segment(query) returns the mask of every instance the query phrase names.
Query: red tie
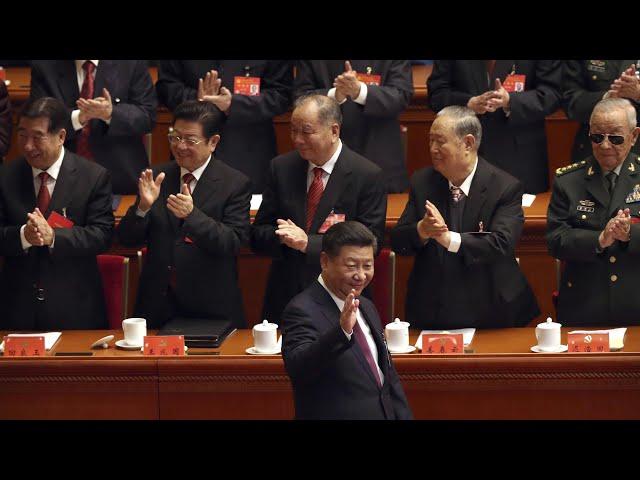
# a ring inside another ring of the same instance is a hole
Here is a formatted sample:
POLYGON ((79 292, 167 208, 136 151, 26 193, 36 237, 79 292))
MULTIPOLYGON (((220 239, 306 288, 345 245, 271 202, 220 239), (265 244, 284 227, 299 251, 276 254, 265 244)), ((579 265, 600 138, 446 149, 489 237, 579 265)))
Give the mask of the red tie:
POLYGON ((307 198, 306 232, 309 232, 319 202, 322 196, 324 188, 322 178, 323 169, 318 167, 313 168, 314 178, 308 191, 307 198))
MULTIPOLYGON (((96 67, 91 61, 88 60, 83 63, 82 67, 85 72, 85 75, 80 95, 81 98, 86 99, 93 99, 94 95, 94 78, 93 73, 96 67)), ((93 159, 93 155, 89 146, 90 122, 87 122, 85 126, 82 129, 78 138, 76 153, 88 159, 93 159)))
POLYGON ((51 197, 49 191, 47 187, 47 179, 49 178, 49 174, 46 172, 40 172, 39 177, 41 182, 37 198, 37 206, 43 216, 45 215, 49 205, 51 197))
POLYGON ((184 184, 186 184, 190 195, 192 194, 190 185, 193 180, 195 180, 195 176, 194 175, 190 173, 187 173, 183 175, 182 179, 184 184))
POLYGON ((378 388, 382 386, 378 370, 364 333, 360 326, 357 320, 353 328, 353 332, 355 339, 363 353, 367 362, 369 365, 378 385, 378 388))

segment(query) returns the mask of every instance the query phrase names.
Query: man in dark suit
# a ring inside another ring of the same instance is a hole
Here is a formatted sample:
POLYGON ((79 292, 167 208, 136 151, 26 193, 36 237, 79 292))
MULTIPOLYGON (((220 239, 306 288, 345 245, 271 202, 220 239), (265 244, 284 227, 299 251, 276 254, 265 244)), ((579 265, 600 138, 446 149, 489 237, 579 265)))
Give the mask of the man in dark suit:
POLYGON ((320 261, 322 272, 313 283, 288 304, 282 316, 283 342, 283 359, 293 385, 296 419, 412 419, 412 414, 386 344, 379 316, 372 302, 360 295, 374 276, 374 254, 377 242, 376 237, 363 225, 353 220, 332 226, 323 237, 320 261))
POLYGON ((590 137, 594 156, 557 170, 548 210, 547 241, 550 255, 567 262, 562 274, 558 300, 558 319, 563 325, 580 326, 626 326, 639 324, 640 301, 636 291, 640 281, 640 168, 640 158, 630 151, 639 136, 635 109, 627 99, 609 98, 598 103, 593 110, 590 123, 590 137))
POLYGON ((406 191, 408 184, 408 176, 398 117, 406 109, 413 95, 413 82, 411 66, 408 60, 304 60, 298 62, 294 88, 295 98, 311 93, 330 96, 339 102, 343 117, 341 139, 355 151, 379 166, 385 172, 384 182, 389 193, 406 191))
POLYGON ((480 117, 484 137, 479 152, 485 159, 523 182, 525 192, 538 193, 548 190, 548 162, 545 123, 546 116, 554 112, 559 105, 561 84, 561 62, 553 60, 435 60, 433 71, 427 82, 429 107, 436 112, 449 105, 468 106, 480 117))
MULTIPOLYGON (((600 100, 611 97, 628 99, 636 110, 636 117, 640 117, 640 80, 637 75, 640 68, 640 60, 572 60, 564 62, 563 81, 563 106, 569 119, 580 122, 580 127, 575 136, 572 154, 572 162, 578 162, 585 159, 593 154, 592 144, 589 138, 589 125, 590 117, 594 107, 600 100)), ((636 143, 630 150, 636 154, 640 154, 640 143, 636 143)))
POLYGON ((160 62, 156 88, 159 100, 171 110, 184 101, 199 99, 212 103, 225 113, 227 119, 221 133, 221 140, 216 150, 216 157, 251 178, 253 193, 261 194, 264 189, 270 160, 277 155, 276 137, 273 122, 274 117, 287 111, 291 103, 291 92, 293 80, 293 62, 280 60, 164 60, 160 62))
POLYGON ((152 131, 156 120, 157 99, 146 61, 140 60, 33 60, 31 74, 31 98, 50 96, 61 100, 71 113, 71 119, 65 128, 68 132, 65 147, 86 158, 92 159, 111 172, 114 194, 134 194, 137 190, 137 180, 141 171, 147 167, 149 163, 142 136, 152 131))
POLYGON ((239 287, 236 256, 242 244, 247 241, 249 233, 250 184, 249 179, 213 156, 220 137, 223 115, 218 108, 207 102, 187 101, 174 110, 173 128, 168 138, 175 160, 157 168, 155 180, 150 168, 143 172, 139 181, 139 193, 136 203, 130 208, 118 227, 118 237, 124 245, 140 245, 147 242, 148 250, 141 276, 134 315, 146 318, 152 327, 158 328, 173 317, 201 318, 231 320, 236 328, 246 327, 241 294, 239 287))
POLYGON ((336 101, 325 96, 311 95, 297 100, 291 119, 291 136, 296 150, 273 159, 262 202, 251 229, 251 247, 257 253, 273 257, 266 290, 263 311, 264 317, 277 323, 284 308, 291 298, 306 288, 318 275, 322 236, 333 223, 348 220, 357 220, 372 230, 380 245, 383 239, 386 215, 386 197, 381 169, 353 151, 340 140, 341 116, 340 109, 336 101))
POLYGON ((6 86, 3 80, 0 79, 0 164, 9 151, 11 137, 12 125, 12 117, 10 100, 6 86))
POLYGON ((109 248, 113 231, 114 219, 111 208, 111 185, 108 172, 103 168, 78 156, 64 148, 68 113, 64 105, 56 99, 47 97, 26 102, 18 126, 17 140, 23 156, 6 164, 0 174, 0 255, 6 257, 0 283, 0 295, 4 294, 0 328, 10 330, 51 330, 107 328, 103 291, 96 256, 109 248))
POLYGON ((539 307, 533 294, 513 255, 525 221, 521 204, 523 192, 521 182, 490 164, 477 155, 482 135, 481 124, 472 110, 465 107, 451 106, 441 110, 431 127, 429 138, 433 166, 418 171, 413 175, 408 203, 391 236, 393 249, 401 255, 416 254, 416 259, 409 279, 406 303, 407 320, 415 328, 451 329, 468 327, 487 328, 523 326, 539 314, 539 307))

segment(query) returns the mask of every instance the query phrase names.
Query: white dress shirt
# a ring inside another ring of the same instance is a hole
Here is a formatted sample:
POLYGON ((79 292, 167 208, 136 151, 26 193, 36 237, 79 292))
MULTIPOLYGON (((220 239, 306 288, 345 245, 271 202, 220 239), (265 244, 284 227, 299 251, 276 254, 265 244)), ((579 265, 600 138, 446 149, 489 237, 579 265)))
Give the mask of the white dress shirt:
MULTIPOLYGON (((359 309, 356 309, 356 318, 359 325, 363 332, 368 345, 374 360, 378 374, 382 384, 384 384, 384 376, 378 364, 378 351, 370 329, 367 323, 365 322, 359 309)), ((339 298, 328 288, 323 279, 322 274, 318 275, 318 281, 329 294, 336 304, 340 312, 342 312, 345 302, 339 298)), ((350 342, 353 332, 349 334, 343 330, 343 332, 350 342)))
POLYGON ((307 193, 312 183, 314 178, 314 169, 317 167, 322 169, 323 171, 322 175, 323 189, 325 189, 329 178, 334 168, 338 158, 341 152, 342 147, 342 143, 340 139, 338 139, 338 146, 336 150, 328 162, 323 165, 319 167, 311 162, 308 162, 308 164, 307 193))
MULTIPOLYGON (((474 167, 472 171, 459 187, 467 198, 469 197, 469 193, 471 184, 475 174, 477 168, 478 160, 476 155, 474 167)), ((451 231, 450 234, 450 243, 448 249, 449 252, 454 253, 458 253, 461 243, 461 237, 460 233, 451 231)), ((448 181, 449 189, 454 186, 450 181, 448 181)))
MULTIPOLYGON (((57 160, 46 170, 42 170, 32 167, 31 166, 32 172, 35 196, 37 197, 41 184, 40 173, 45 172, 49 175, 46 186, 50 194, 50 197, 53 197, 53 193, 63 160, 65 151, 63 146, 57 160)), ((33 245, 26 240, 24 233, 24 230, 27 224, 23 224, 20 230, 20 236, 22 248, 25 250, 29 249, 33 245)), ((49 248, 53 248, 55 240, 55 235, 51 247, 49 248)), ((47 212, 40 212, 45 216, 47 212)))

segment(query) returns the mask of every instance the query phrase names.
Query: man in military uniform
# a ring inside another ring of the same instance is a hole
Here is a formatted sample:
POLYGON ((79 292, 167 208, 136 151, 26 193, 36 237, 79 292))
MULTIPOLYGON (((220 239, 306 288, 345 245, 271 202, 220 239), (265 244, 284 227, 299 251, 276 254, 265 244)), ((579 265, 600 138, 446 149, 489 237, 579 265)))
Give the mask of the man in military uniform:
POLYGON ((547 217, 547 241, 550 254, 566 263, 561 280, 558 302, 558 319, 562 324, 587 326, 640 324, 640 296, 636 293, 640 281, 640 225, 636 222, 640 221, 640 158, 630 150, 637 140, 640 129, 636 125, 636 111, 629 100, 618 98, 608 98, 597 103, 591 116, 589 136, 594 156, 557 170, 547 217))
MULTIPOLYGON (((640 66, 640 60, 574 60, 565 62, 563 78, 563 107, 569 119, 582 123, 575 137, 572 153, 572 162, 578 162, 592 155, 591 143, 588 137, 589 131, 589 118, 596 103, 605 98, 614 97, 629 99, 636 110, 638 119, 640 115, 640 81, 638 77, 638 70, 640 66)), ((640 142, 631 148, 634 153, 640 154, 640 142)))

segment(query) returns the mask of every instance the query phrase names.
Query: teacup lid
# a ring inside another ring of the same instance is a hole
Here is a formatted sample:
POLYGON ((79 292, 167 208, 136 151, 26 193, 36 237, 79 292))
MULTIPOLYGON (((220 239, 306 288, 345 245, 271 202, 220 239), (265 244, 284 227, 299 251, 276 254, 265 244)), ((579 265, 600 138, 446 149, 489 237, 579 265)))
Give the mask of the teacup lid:
POLYGON ((398 318, 395 318, 394 322, 391 322, 386 325, 386 329, 394 330, 408 328, 410 324, 407 322, 402 321, 398 318))
POLYGON ((260 324, 256 324, 254 327, 255 330, 262 331, 266 331, 277 330, 278 326, 278 325, 274 323, 269 323, 266 319, 260 324))
POLYGON ((561 327, 561 324, 554 322, 553 321, 551 317, 547 317, 546 322, 541 323, 537 325, 539 328, 544 329, 550 329, 557 328, 561 327))

